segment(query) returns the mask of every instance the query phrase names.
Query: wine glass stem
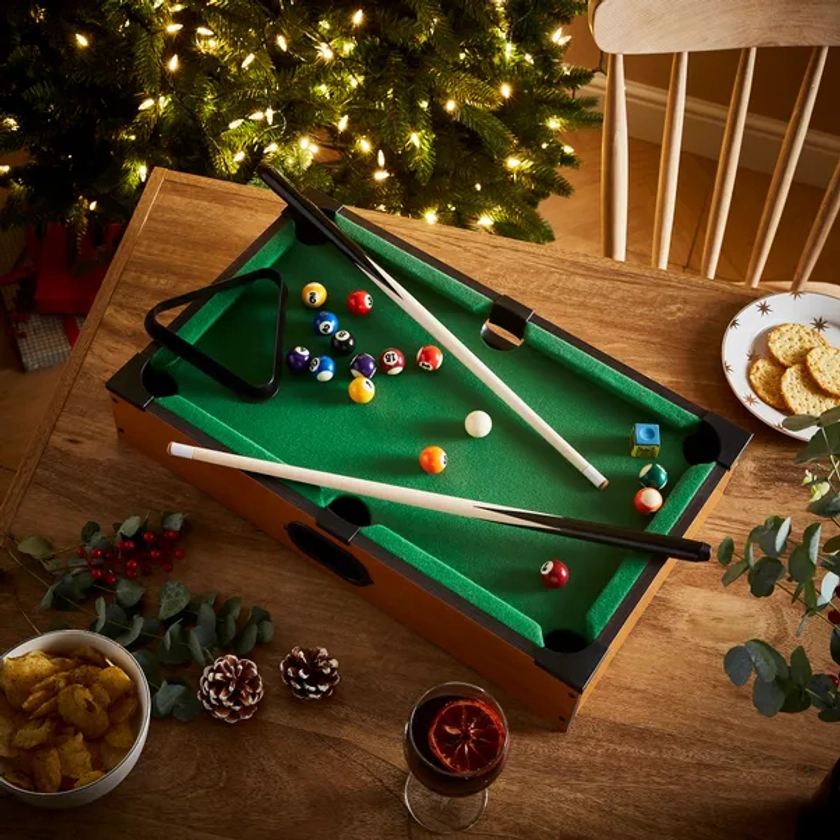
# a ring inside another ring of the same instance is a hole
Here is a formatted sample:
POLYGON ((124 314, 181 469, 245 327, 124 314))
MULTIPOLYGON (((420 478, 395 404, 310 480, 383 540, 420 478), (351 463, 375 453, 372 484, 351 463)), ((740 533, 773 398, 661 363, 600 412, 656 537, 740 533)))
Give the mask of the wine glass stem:
POLYGON ((489 795, 486 789, 466 797, 446 797, 431 791, 421 784, 413 774, 408 774, 404 791, 404 798, 407 809, 413 818, 428 831, 439 834, 449 834, 467 830, 473 826, 485 812, 489 795))

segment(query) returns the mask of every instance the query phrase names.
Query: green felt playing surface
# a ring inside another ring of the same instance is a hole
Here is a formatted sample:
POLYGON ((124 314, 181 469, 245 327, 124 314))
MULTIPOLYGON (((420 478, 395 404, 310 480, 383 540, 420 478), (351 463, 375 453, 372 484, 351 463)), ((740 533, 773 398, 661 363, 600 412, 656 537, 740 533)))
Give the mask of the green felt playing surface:
MULTIPOLYGON (((713 464, 689 466, 682 455, 682 440, 698 426, 694 415, 539 327, 529 323, 522 346, 506 352, 489 348, 479 334, 491 308, 485 297, 339 215, 339 223, 511 387, 611 481, 607 489, 598 491, 447 352, 440 370, 427 374, 413 363, 417 350, 432 339, 330 245, 308 246, 296 241, 291 222, 242 268, 242 272, 270 264, 281 273, 289 287, 285 348, 303 344, 314 354, 331 355, 329 339, 316 335, 311 324, 316 312, 303 306, 299 292, 307 282, 320 281, 330 293, 325 305, 356 338, 356 350, 378 357, 386 347, 400 347, 407 357, 406 371, 399 376, 375 375, 376 395, 371 403, 359 406, 348 399, 349 358, 333 356, 338 369, 332 382, 318 383, 311 377, 285 374, 278 396, 263 404, 244 402, 185 363, 160 350, 153 362, 176 378, 180 393, 159 400, 162 405, 239 454, 436 492, 663 533, 671 529, 712 470, 713 464), (658 460, 670 474, 663 507, 653 518, 639 515, 632 506, 644 460, 629 457, 629 431, 635 422, 659 423, 663 442, 658 460), (448 469, 436 476, 424 474, 417 463, 420 450, 435 443, 449 454, 448 469), (490 413, 494 431, 485 439, 471 439, 464 430, 464 417, 477 408, 490 413), (361 288, 371 292, 375 308, 367 317, 350 316, 344 303, 348 292, 361 288)), ((451 516, 368 499, 373 524, 363 529, 368 537, 537 644, 551 631, 572 631, 590 640, 600 633, 646 565, 643 559, 625 556, 621 551, 525 530, 451 516), (550 558, 560 558, 570 567, 570 583, 561 590, 545 590, 539 578, 539 567, 550 558)), ((221 294, 210 301, 179 330, 181 335, 252 381, 269 378, 277 289, 267 282, 221 294)), ((298 492, 320 505, 328 505, 338 493, 296 484, 298 492)))

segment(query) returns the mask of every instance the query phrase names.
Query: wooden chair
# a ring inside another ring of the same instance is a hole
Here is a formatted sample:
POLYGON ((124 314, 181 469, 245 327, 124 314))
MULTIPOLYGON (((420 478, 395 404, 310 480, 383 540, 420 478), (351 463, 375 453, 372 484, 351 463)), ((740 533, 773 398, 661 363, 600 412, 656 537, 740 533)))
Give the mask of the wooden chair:
MULTIPOLYGON (((589 0, 590 25, 597 45, 607 54, 607 86, 604 110, 602 165, 602 239, 605 256, 624 261, 626 254, 628 187, 628 139, 623 56, 629 54, 674 53, 664 127, 657 194, 651 265, 667 269, 674 216, 685 103, 689 52, 738 48, 741 52, 721 148, 700 269, 708 279, 715 276, 735 182, 758 47, 770 46, 812 46, 813 50, 782 145, 769 188, 748 266, 746 283, 754 288, 759 284, 778 227, 808 129, 829 47, 840 45, 840 0, 589 0)), ((840 165, 838 161, 791 282, 793 290, 800 290, 808 280, 840 208, 840 165)), ((830 92, 840 106, 840 91, 830 92)))

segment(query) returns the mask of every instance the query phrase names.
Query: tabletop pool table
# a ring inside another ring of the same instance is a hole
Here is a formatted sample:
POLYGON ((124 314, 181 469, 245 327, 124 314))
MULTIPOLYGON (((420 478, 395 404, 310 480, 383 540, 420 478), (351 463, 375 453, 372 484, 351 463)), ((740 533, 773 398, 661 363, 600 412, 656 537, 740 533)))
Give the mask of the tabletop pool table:
MULTIPOLYGON (((426 373, 413 362, 419 347, 431 341, 421 328, 378 290, 307 222, 288 209, 216 282, 269 266, 279 272, 288 290, 282 350, 299 345, 335 358, 337 373, 329 383, 283 371, 279 391, 268 401, 246 400, 153 341, 107 382, 119 435, 289 546, 328 569, 373 602, 515 694, 563 730, 676 561, 633 556, 600 545, 368 499, 166 456, 167 443, 172 440, 403 486, 673 535, 689 535, 713 505, 750 437, 743 429, 694 405, 536 315, 524 305, 495 293, 321 196, 320 206, 610 480, 603 492, 594 487, 448 353, 440 370, 426 373), (408 362, 399 376, 376 375, 374 401, 359 405, 348 399, 349 358, 334 357, 328 340, 313 331, 315 311, 302 305, 301 288, 311 281, 322 282, 330 294, 325 305, 356 338, 356 351, 378 356, 388 346, 401 348, 408 362), (643 460, 630 456, 630 426, 639 422, 660 424, 660 462, 669 474, 662 508, 650 518, 639 514, 632 505, 643 460), (570 570, 570 582, 562 589, 545 589, 538 574, 542 563, 561 558, 570 570), (449 459, 446 471, 433 476, 420 470, 418 454, 432 443, 445 449, 449 459), (473 439, 464 432, 464 417, 477 408, 490 413, 494 426, 488 438, 473 439), (344 300, 353 289, 369 290, 375 303, 371 314, 351 316, 344 300)), ((271 378, 279 295, 275 283, 260 280, 193 303, 172 321, 170 330, 250 383, 271 378)))

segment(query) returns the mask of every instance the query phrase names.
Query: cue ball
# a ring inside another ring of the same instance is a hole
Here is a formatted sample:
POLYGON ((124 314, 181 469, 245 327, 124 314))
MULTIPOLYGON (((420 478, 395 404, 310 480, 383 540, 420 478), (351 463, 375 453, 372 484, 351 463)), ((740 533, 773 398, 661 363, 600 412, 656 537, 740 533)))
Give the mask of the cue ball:
POLYGON ((326 311, 322 311, 313 319, 313 326, 315 333, 324 336, 329 336, 336 332, 339 324, 337 316, 330 312, 326 311))
POLYGON ((300 346, 296 346, 287 353, 286 358, 287 365, 292 372, 298 374, 307 371, 309 366, 311 355, 310 351, 306 347, 300 346))
POLYGON ((492 429, 492 419, 486 412, 477 410, 468 414, 465 420, 465 428, 468 434, 474 438, 483 438, 487 436, 492 429))
POLYGON ((643 466, 639 473, 639 481, 643 487, 651 487, 660 490, 664 488, 668 481, 668 475, 666 470, 660 465, 656 463, 650 463, 643 466))
POLYGON ((373 306, 373 300, 370 294, 363 290, 357 290, 350 293, 347 299, 347 307, 351 314, 362 316, 367 315, 371 310, 373 306))
POLYGON ((420 453, 419 460, 421 466, 424 471, 430 474, 439 474, 445 470, 448 462, 447 456, 444 450, 437 446, 428 446, 420 453))
POLYGON ((353 377, 360 377, 368 379, 372 379, 377 370, 376 361, 371 355, 362 353, 354 356, 350 363, 350 372, 353 377))
POLYGON ((569 581, 570 574, 567 566, 559 560, 550 560, 543 564, 540 569, 540 577, 543 584, 548 588, 561 588, 566 585, 569 581))
POLYGON ((657 512, 662 506, 663 502, 663 498, 660 492, 656 488, 648 487, 644 487, 637 492, 634 498, 634 506, 639 513, 648 515, 657 512))
POLYGON ((354 403, 363 404, 369 403, 374 398, 376 389, 374 383, 369 379, 362 377, 356 377, 349 385, 348 391, 350 398, 354 403))
POLYGON ((430 372, 438 370, 441 366, 443 361, 443 353, 438 347, 431 345, 427 345, 420 348, 417 354, 416 361, 420 368, 430 372))
POLYGON ((403 372, 406 362, 404 354, 398 348, 388 348, 380 355, 379 366, 387 375, 397 375, 403 372))
POLYGON ((333 350, 337 355, 346 356, 350 354, 355 348, 355 337, 347 330, 339 330, 333 336, 331 340, 331 345, 333 350))
POLYGON ((321 283, 313 282, 305 285, 302 290, 302 298, 304 305, 310 308, 319 308, 324 305, 327 299, 327 290, 321 283))
POLYGON ((325 382, 329 381, 333 378, 335 371, 335 363, 329 356, 319 356, 312 359, 309 364, 309 371, 316 380, 320 382, 325 382))

